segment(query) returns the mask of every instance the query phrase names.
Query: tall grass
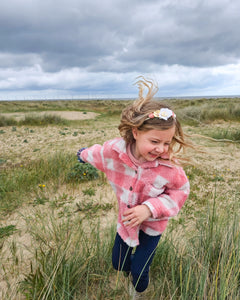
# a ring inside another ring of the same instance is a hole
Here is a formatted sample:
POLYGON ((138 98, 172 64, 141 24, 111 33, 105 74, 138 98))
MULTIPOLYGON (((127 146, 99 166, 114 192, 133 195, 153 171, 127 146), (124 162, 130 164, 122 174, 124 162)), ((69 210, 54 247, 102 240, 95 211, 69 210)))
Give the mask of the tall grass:
POLYGON ((38 126, 57 125, 68 125, 70 121, 65 120, 59 116, 53 115, 50 113, 42 116, 36 115, 32 115, 24 116, 26 117, 22 120, 17 121, 17 120, 12 117, 7 117, 3 115, 0 115, 0 127, 7 126, 21 126, 25 125, 30 126, 38 126))
POLYGON ((120 115, 122 109, 131 101, 125 101, 113 100, 107 99, 109 100, 93 100, 89 101, 81 100, 70 100, 48 101, 0 101, 0 111, 5 113, 14 112, 28 112, 51 111, 56 111, 54 110, 63 111, 94 111, 99 113, 109 111, 114 111, 114 112, 118 111, 120 115))
POLYGON ((49 113, 42 116, 37 116, 33 115, 25 116, 25 119, 21 121, 19 121, 19 125, 30 125, 34 126, 45 125, 54 125, 52 124, 59 125, 67 125, 69 122, 61 117, 56 115, 51 115, 53 114, 49 113))
MULTIPOLYGON (((105 299, 117 292, 109 286, 113 272, 111 265, 111 249, 115 232, 110 228, 107 232, 107 237, 101 238, 99 225, 93 224, 89 218, 87 229, 79 218, 77 222, 69 219, 58 223, 51 217, 47 226, 47 235, 45 225, 42 230, 37 227, 32 226, 32 234, 38 244, 41 240, 40 246, 35 249, 35 255, 34 259, 31 263, 30 273, 26 275, 20 286, 21 291, 27 299, 95 299, 105 299), (73 225, 76 226, 73 230, 73 225)), ((42 226, 45 221, 39 214, 38 223, 42 226)))
MULTIPOLYGON (((226 120, 240 121, 240 98, 220 98, 218 99, 194 99, 190 100, 186 99, 167 99, 163 101, 172 107, 180 120, 194 125, 203 122, 210 122, 216 120, 226 120)), ((69 100, 65 101, 20 101, 0 102, 0 112, 27 112, 48 111, 55 110, 64 111, 68 110, 81 111, 91 111, 102 114, 102 115, 107 114, 107 116, 117 115, 119 117, 123 108, 130 104, 133 100, 124 101, 114 100, 97 100, 85 101, 69 100)), ((3 122, 1 121, 3 114, 0 118, 0 126, 8 126, 7 120, 3 121, 6 125, 1 125, 3 122)), ((15 126, 13 118, 11 120, 11 126, 15 126)))
POLYGON ((181 246, 182 242, 177 243, 172 240, 171 236, 165 238, 159 245, 152 270, 155 295, 154 299, 214 299, 218 300, 225 299, 239 299, 240 293, 240 255, 239 250, 240 245, 239 224, 240 219, 238 215, 233 216, 229 215, 221 216, 217 216, 215 206, 213 206, 213 210, 208 212, 205 219, 197 220, 195 236, 191 237, 188 241, 184 241, 184 247, 181 246))
MULTIPOLYGON (((20 260, 16 253, 16 242, 14 245, 14 234, 21 231, 17 225, 1 223, 0 254, 5 258, 1 251, 2 246, 7 244, 7 237, 13 238, 12 260, 0 261, 0 273, 6 279, 9 289, 2 292, 3 299, 69 299, 128 299, 128 282, 121 273, 114 271, 111 265, 111 249, 114 241, 115 224, 110 224, 103 231, 93 212, 97 204, 89 200, 85 201, 87 197, 91 199, 90 188, 85 192, 82 200, 77 204, 78 210, 73 213, 71 209, 60 209, 68 195, 50 202, 52 195, 64 184, 68 187, 69 178, 73 182, 81 170, 84 178, 86 173, 84 170, 73 169, 76 163, 76 156, 60 152, 22 165, 11 166, 5 165, 1 166, 0 187, 0 210, 3 215, 12 212, 24 203, 34 206, 34 211, 40 210, 32 216, 25 216, 27 225, 26 232, 31 234, 32 242, 30 259, 28 267, 24 268, 24 279, 20 270, 19 284, 12 286, 11 276, 15 278, 20 260), (49 201, 47 214, 41 205, 45 201, 49 201)), ((184 216, 194 218, 189 210, 196 205, 196 214, 193 214, 196 222, 190 232, 184 232, 185 228, 190 228, 181 216, 182 240, 175 235, 176 226, 180 226, 179 222, 172 222, 160 241, 151 269, 151 281, 145 297, 150 300, 191 299, 240 299, 240 263, 239 208, 239 191, 233 190, 235 197, 235 209, 231 206, 228 211, 219 210, 216 203, 227 202, 229 194, 224 195, 224 186, 219 197, 215 194, 213 205, 206 209, 206 202, 212 202, 211 195, 206 193, 201 203, 199 197, 192 197, 192 202, 184 216)), ((173 102, 178 116, 186 122, 198 125, 204 122, 208 122, 214 118, 239 121, 239 99, 228 101, 201 100, 173 102)), ((66 106, 68 110, 90 110, 102 113, 98 120, 106 121, 109 110, 118 113, 127 103, 103 101, 99 102, 57 102, 47 103, 43 101, 29 106, 29 102, 17 106, 19 111, 55 109, 66 106)), ((210 183, 209 168, 205 168, 203 173, 202 169, 189 170, 189 180, 198 177, 202 184, 191 189, 196 193, 210 183)), ((213 128, 214 138, 233 139, 238 140, 239 131, 234 129, 219 132, 220 136, 213 128)), ((90 128, 99 130, 99 123, 86 120, 81 123, 81 129, 90 128)), ((111 209, 103 205, 98 210, 105 211, 111 209)), ((85 190, 77 183, 81 195, 85 190)), ((27 125, 32 125, 33 120, 29 120, 27 125)), ((44 124, 49 124, 49 119, 44 124)), ((95 136, 92 143, 96 142, 95 136)))
MULTIPOLYGON (((111 249, 114 241, 115 229, 111 224, 108 229, 103 232, 98 224, 89 218, 86 223, 80 219, 69 218, 61 222, 57 221, 53 216, 46 221, 40 211, 33 219, 29 218, 28 223, 30 227, 30 231, 35 241, 35 255, 31 262, 31 268, 19 286, 21 293, 28 299, 124 299, 128 299, 128 281, 120 274, 113 270, 111 263, 111 249)), ((160 241, 151 269, 151 282, 146 295, 147 299, 165 300, 169 299, 214 299, 219 300, 230 299, 235 300, 240 298, 240 254, 239 215, 230 216, 230 214, 218 215, 218 211, 214 201, 213 205, 206 213, 205 218, 197 220, 195 235, 191 237, 185 238, 184 242, 177 239, 172 229, 165 233, 160 241)))
POLYGON ((18 122, 15 118, 11 117, 5 117, 4 115, 0 115, 0 127, 9 126, 15 126, 19 123, 18 122))
POLYGON ((204 101, 203 103, 199 103, 199 106, 197 101, 193 104, 177 110, 177 114, 179 118, 182 122, 189 123, 193 125, 210 122, 218 120, 233 121, 240 121, 240 101, 232 103, 230 100, 225 102, 219 101, 209 101, 208 102, 204 101))
POLYGON ((76 157, 66 153, 58 152, 46 158, 42 158, 36 161, 32 161, 24 165, 20 165, 13 167, 10 169, 1 169, 0 186, 0 209, 1 213, 7 213, 11 212, 18 207, 28 199, 32 197, 41 197, 43 190, 43 183, 45 190, 52 188, 56 190, 59 186, 61 184, 65 181, 67 174, 76 161, 76 157))
POLYGON ((206 132, 207 135, 213 138, 220 140, 229 140, 237 142, 240 142, 240 129, 238 128, 230 128, 230 127, 225 129, 223 128, 211 129, 206 132))

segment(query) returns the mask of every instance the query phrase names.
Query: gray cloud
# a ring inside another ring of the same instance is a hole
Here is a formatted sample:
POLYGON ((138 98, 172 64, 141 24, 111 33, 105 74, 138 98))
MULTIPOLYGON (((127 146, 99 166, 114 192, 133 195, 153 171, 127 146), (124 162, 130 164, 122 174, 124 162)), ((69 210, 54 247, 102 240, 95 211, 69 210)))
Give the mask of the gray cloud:
MULTIPOLYGON (((192 67, 197 71, 202 81, 201 69, 205 70, 205 76, 213 68, 240 63, 240 42, 238 30, 240 23, 239 13, 240 9, 240 2, 236 0, 189 1, 165 0, 161 1, 153 0, 134 0, 130 1, 120 0, 113 1, 109 0, 96 1, 70 0, 32 1, 9 0, 0 3, 0 90, 14 89, 13 81, 22 83, 15 85, 15 89, 39 89, 46 90, 50 88, 59 89, 62 85, 66 90, 75 89, 82 84, 82 90, 95 86, 96 91, 105 91, 112 86, 116 90, 124 85, 119 83, 126 82, 131 76, 141 74, 152 74, 158 78, 167 77, 166 90, 176 81, 175 74, 167 76, 162 72, 166 72, 165 65, 175 73, 176 66, 184 66, 184 71, 192 74, 192 67), (97 76, 106 76, 109 81, 97 80, 97 76), (68 80, 64 80, 64 73, 68 75, 68 80), (98 88, 91 80, 99 83, 98 88), (121 75, 121 80, 116 79, 121 75)), ((204 84, 214 87, 213 82, 214 74, 208 81, 204 80, 204 84)), ((178 87, 182 93, 181 85, 186 89, 187 81, 183 81, 178 87)), ((184 80, 179 74, 178 80, 184 80)), ((221 75, 226 78, 227 74, 221 75)))

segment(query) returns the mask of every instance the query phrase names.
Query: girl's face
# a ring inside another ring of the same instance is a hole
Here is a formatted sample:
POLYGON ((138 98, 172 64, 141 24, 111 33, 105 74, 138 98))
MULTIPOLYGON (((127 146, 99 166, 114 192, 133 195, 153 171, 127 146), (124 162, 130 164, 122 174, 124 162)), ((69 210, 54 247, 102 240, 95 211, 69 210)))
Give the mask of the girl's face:
POLYGON ((140 131, 135 128, 132 131, 133 135, 135 139, 135 143, 132 148, 133 154, 135 158, 142 162, 147 161, 153 161, 158 158, 160 158, 167 154, 172 140, 175 133, 175 125, 171 128, 166 130, 158 130, 140 131))

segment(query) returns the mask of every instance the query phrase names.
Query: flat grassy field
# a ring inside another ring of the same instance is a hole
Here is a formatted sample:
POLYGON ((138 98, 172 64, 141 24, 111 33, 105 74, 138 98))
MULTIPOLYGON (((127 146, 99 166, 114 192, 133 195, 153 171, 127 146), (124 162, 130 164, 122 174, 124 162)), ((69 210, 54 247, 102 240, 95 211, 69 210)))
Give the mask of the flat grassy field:
MULTIPOLYGON (((0 273, 0 299, 130 299, 128 295, 128 280, 120 273, 114 271, 111 265, 111 250, 115 235, 117 208, 117 202, 114 194, 104 175, 87 165, 80 165, 77 161, 76 153, 80 148, 103 142, 119 135, 117 128, 121 111, 131 101, 93 100, 91 101, 32 101, 0 102, 0 273)), ((151 280, 149 287, 145 294, 146 299, 240 299, 240 237, 239 233, 240 209, 240 98, 235 98, 187 100, 171 99, 165 102, 171 106, 181 121, 184 129, 191 139, 202 151, 189 150, 188 156, 193 159, 193 165, 185 167, 191 186, 191 192, 189 198, 178 216, 170 220, 168 228, 161 238, 150 272, 151 280)))

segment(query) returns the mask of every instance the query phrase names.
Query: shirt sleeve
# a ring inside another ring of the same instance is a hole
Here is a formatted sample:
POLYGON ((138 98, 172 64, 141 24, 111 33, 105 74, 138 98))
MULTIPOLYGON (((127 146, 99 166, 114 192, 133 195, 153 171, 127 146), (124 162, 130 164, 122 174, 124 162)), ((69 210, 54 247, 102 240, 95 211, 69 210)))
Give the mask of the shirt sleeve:
POLYGON ((103 146, 99 145, 100 144, 96 144, 92 146, 83 150, 80 154, 80 158, 85 162, 89 163, 99 170, 103 172, 104 172, 104 167, 103 150, 103 146))
POLYGON ((150 198, 146 201, 142 203, 148 206, 148 207, 152 213, 153 218, 167 219, 176 216, 182 207, 188 197, 190 191, 190 187, 189 182, 186 175, 181 167, 177 172, 173 174, 172 178, 172 182, 167 183, 165 187, 164 192, 155 198, 150 198))

